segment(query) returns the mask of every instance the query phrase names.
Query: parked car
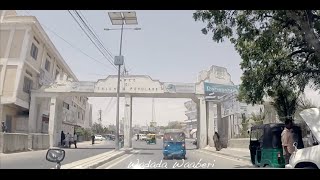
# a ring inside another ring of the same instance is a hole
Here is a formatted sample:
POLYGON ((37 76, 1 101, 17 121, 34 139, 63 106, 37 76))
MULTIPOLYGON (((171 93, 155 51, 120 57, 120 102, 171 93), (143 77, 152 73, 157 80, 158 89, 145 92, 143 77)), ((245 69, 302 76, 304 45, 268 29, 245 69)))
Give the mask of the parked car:
POLYGON ((103 141, 104 139, 102 135, 95 135, 95 140, 98 141, 103 141))
POLYGON ((295 152, 293 152, 290 158, 289 163, 284 167, 289 168, 299 168, 316 169, 320 169, 320 122, 320 109, 318 108, 311 108, 303 111, 300 114, 303 119, 309 127, 312 133, 313 134, 309 137, 311 141, 311 145, 312 146, 301 149, 297 149, 297 145, 295 141, 294 145, 295 147, 295 152))

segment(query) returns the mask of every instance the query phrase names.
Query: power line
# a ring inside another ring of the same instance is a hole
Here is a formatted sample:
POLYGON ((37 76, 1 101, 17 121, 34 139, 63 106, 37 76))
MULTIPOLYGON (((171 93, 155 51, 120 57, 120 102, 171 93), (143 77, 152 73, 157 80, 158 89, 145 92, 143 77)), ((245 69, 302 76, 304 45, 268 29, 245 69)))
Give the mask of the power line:
POLYGON ((81 25, 76 18, 70 11, 69 9, 68 11, 69 13, 80 27, 82 30, 87 36, 90 40, 95 46, 104 57, 108 60, 111 65, 112 63, 112 65, 117 71, 117 68, 109 59, 105 54, 98 46, 90 36, 81 25))
MULTIPOLYGON (((75 10, 73 11, 77 14, 78 18, 82 21, 82 23, 95 39, 98 43, 99 47, 100 47, 105 50, 112 59, 113 59, 114 55, 113 57, 112 53, 105 48, 99 37, 90 24, 83 14, 82 14, 80 10, 79 11, 75 10)), ((125 62, 124 63, 122 75, 125 76, 123 75, 128 75, 128 73, 125 62)))
MULTIPOLYGON (((92 36, 99 47, 106 52, 110 56, 112 60, 114 60, 113 55, 105 48, 100 39, 96 34, 93 29, 90 25, 85 18, 85 17, 82 18, 80 14, 75 10, 74 11, 78 17, 81 21, 82 23, 89 33, 91 33, 92 36)), ((108 60, 109 62, 113 64, 113 63, 108 60)))
MULTIPOLYGON (((97 34, 91 26, 90 24, 85 17, 81 12, 80 10, 79 13, 75 10, 74 11, 78 17, 82 22, 82 23, 95 39, 96 41, 97 43, 98 41, 98 46, 106 51, 111 58, 113 59, 113 55, 105 48, 97 34), (81 17, 82 15, 83 17, 83 18, 81 17)), ((109 108, 113 99, 113 97, 112 97, 109 102, 107 106, 105 112, 106 110, 108 114, 108 111, 107 111, 109 108)), ((125 74, 125 69, 124 72, 125 74)))
MULTIPOLYGON (((114 55, 112 55, 112 53, 104 47, 102 42, 101 41, 99 37, 90 24, 85 17, 81 12, 82 11, 79 11, 80 15, 79 16, 81 19, 82 20, 81 16, 82 16, 85 22, 83 23, 85 23, 89 26, 88 28, 96 38, 97 39, 99 43, 105 51, 109 54, 112 59, 113 59, 114 55)), ((77 12, 76 10, 75 12, 77 12)))
MULTIPOLYGON (((82 50, 76 47, 69 42, 61 36, 51 29, 45 25, 39 22, 41 26, 45 27, 48 30, 55 35, 61 39, 73 48, 77 50, 86 56, 95 61, 101 64, 110 69, 111 69, 110 66, 106 65, 106 64, 94 58, 86 53, 82 50)), ((26 14, 32 15, 26 10, 24 11, 28 13, 26 14)))
MULTIPOLYGON (((88 33, 81 25, 74 15, 69 11, 71 10, 68 10, 68 11, 73 18, 80 27, 82 30, 87 36, 90 40, 102 54, 109 62, 109 63, 117 69, 115 66, 109 59, 101 49, 101 46, 100 49, 94 40, 92 40, 92 39, 88 33)), ((80 14, 78 14, 76 15, 80 18, 78 15, 80 14)))

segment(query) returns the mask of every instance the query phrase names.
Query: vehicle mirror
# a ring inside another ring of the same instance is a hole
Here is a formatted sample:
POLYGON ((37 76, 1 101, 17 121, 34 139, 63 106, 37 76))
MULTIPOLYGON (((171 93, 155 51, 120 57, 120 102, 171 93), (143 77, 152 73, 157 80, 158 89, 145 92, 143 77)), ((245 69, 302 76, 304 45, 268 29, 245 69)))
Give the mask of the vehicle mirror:
POLYGON ((62 149, 49 149, 47 152, 46 156, 46 160, 50 162, 52 162, 59 163, 63 161, 65 156, 65 151, 62 149))

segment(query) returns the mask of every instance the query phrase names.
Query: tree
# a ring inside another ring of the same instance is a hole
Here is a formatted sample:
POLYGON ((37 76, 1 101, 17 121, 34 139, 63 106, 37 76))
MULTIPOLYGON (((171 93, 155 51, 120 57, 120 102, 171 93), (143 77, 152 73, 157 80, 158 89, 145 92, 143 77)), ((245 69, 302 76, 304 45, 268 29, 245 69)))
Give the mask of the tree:
POLYGON ((166 129, 181 129, 182 127, 181 123, 178 121, 171 121, 173 122, 169 122, 167 127, 164 128, 166 129))
POLYGON ((279 120, 283 122, 287 119, 290 120, 294 120, 294 116, 297 108, 297 105, 300 92, 295 92, 292 88, 286 85, 281 85, 277 87, 276 87, 274 91, 272 91, 270 90, 269 94, 272 98, 273 96, 273 101, 271 103, 275 108, 279 117, 279 120))
POLYGON ((240 87, 239 99, 252 104, 263 103, 263 97, 275 95, 275 98, 280 97, 280 92, 275 93, 275 90, 279 90, 279 85, 284 84, 290 88, 292 92, 297 93, 303 92, 305 87, 311 82, 315 89, 320 89, 320 42, 319 38, 320 28, 320 10, 199 10, 192 15, 196 21, 202 21, 207 23, 206 27, 202 29, 202 33, 207 35, 210 31, 214 33, 212 39, 216 42, 223 42, 225 38, 229 39, 235 46, 235 48, 240 55, 242 59, 240 66, 243 71, 242 80, 240 87))
POLYGON ((98 123, 95 122, 92 126, 92 132, 96 134, 102 134, 107 133, 108 128, 107 130, 107 128, 102 126, 102 124, 98 123))

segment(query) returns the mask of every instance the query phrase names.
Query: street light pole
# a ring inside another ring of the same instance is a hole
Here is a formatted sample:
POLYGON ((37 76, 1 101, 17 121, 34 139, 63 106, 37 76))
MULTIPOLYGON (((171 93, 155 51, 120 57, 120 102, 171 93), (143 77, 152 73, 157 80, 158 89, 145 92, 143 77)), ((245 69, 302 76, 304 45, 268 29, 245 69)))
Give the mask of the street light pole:
MULTIPOLYGON (((118 73, 117 90, 117 100, 116 117, 116 132, 117 130, 116 137, 116 150, 119 150, 120 149, 119 144, 119 133, 120 129, 119 124, 119 111, 120 105, 119 103, 120 99, 119 101, 120 96, 119 98, 120 90, 120 75, 121 65, 119 65, 118 68, 118 73)), ((122 52, 122 45, 123 29, 124 21, 122 21, 121 31, 120 44, 120 50, 119 55, 121 58, 122 52)))
MULTIPOLYGON (((115 25, 121 25, 121 30, 120 45, 120 49, 119 56, 116 56, 115 59, 115 65, 118 65, 118 72, 117 91, 117 100, 116 119, 116 135, 115 140, 116 146, 116 150, 120 150, 119 137, 120 126, 119 119, 119 108, 120 88, 120 75, 121 65, 123 65, 124 61, 124 59, 122 55, 122 44, 124 24, 129 25, 133 25, 138 24, 136 14, 135 12, 109 12, 108 14, 112 24, 115 25)), ((134 30, 140 30, 140 28, 134 28, 134 30)), ((107 30, 117 30, 115 29, 104 29, 107 30)))

